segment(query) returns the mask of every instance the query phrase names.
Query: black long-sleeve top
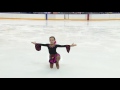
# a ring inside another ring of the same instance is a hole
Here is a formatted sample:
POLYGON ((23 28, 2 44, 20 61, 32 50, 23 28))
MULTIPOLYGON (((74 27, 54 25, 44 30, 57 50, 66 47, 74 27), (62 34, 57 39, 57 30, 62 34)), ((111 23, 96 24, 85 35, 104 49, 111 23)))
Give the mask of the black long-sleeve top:
POLYGON ((70 45, 58 45, 56 44, 55 46, 51 47, 50 44, 36 44, 35 46, 37 51, 40 51, 41 50, 41 46, 45 46, 48 47, 49 53, 50 54, 57 54, 56 50, 58 46, 59 47, 66 47, 68 54, 70 50, 70 45))
POLYGON ((52 47, 51 48, 50 44, 41 44, 41 46, 47 46, 50 54, 57 54, 56 50, 58 46, 59 47, 66 47, 66 45, 56 45, 52 47))

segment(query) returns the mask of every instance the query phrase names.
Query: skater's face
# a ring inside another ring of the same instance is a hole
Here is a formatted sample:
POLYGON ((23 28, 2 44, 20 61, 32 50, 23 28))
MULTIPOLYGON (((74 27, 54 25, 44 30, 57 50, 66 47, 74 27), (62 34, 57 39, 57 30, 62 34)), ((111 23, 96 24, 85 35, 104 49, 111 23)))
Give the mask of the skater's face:
POLYGON ((55 39, 54 38, 50 38, 50 44, 54 44, 55 43, 55 39))

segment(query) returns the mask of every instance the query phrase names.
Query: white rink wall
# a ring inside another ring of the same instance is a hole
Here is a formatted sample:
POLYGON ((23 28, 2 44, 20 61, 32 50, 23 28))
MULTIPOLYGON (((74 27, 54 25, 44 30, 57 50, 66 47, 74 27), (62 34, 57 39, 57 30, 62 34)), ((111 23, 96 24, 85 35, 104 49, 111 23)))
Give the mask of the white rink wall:
POLYGON ((92 20, 120 20, 120 14, 89 14, 91 15, 85 14, 46 14, 48 15, 44 14, 22 14, 16 13, 18 14, 14 13, 0 13, 0 19, 25 19, 29 20, 27 19, 32 20, 89 20, 87 19, 92 20))
POLYGON ((14 13, 0 13, 0 19, 36 19, 45 20, 45 14, 39 14, 41 15, 35 14, 24 14, 16 13, 18 14, 14 13))
POLYGON ((120 14, 92 14, 89 16, 90 20, 120 20, 120 14))

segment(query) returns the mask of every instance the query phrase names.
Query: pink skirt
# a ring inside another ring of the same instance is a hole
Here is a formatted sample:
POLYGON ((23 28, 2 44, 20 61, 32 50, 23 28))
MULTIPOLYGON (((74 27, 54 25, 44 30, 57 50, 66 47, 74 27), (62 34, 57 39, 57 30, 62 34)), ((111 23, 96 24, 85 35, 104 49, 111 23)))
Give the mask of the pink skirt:
POLYGON ((53 64, 57 62, 57 56, 60 56, 60 54, 54 54, 50 55, 50 61, 49 59, 50 64, 53 64))

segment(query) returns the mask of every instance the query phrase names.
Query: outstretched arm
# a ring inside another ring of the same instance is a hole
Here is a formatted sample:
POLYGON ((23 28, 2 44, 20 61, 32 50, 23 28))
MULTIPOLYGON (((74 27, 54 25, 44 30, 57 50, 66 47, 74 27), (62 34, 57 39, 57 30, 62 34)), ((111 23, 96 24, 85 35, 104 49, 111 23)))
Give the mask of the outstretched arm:
POLYGON ((66 47, 67 52, 69 53, 70 51, 70 47, 73 47, 77 45, 73 43, 72 45, 55 45, 58 47, 66 47))
MULTIPOLYGON (((58 47, 66 47, 68 45, 55 45, 58 47)), ((69 46, 72 47, 77 46, 77 45, 73 43, 73 44, 69 46)))
POLYGON ((66 45, 55 45, 58 47, 66 47, 66 45))
POLYGON ((42 46, 48 46, 48 44, 44 44, 33 42, 30 43, 36 44, 40 44, 42 46))
POLYGON ((30 42, 33 43, 35 45, 35 49, 38 51, 42 50, 41 49, 41 46, 48 46, 48 44, 43 44, 34 42, 30 42))

